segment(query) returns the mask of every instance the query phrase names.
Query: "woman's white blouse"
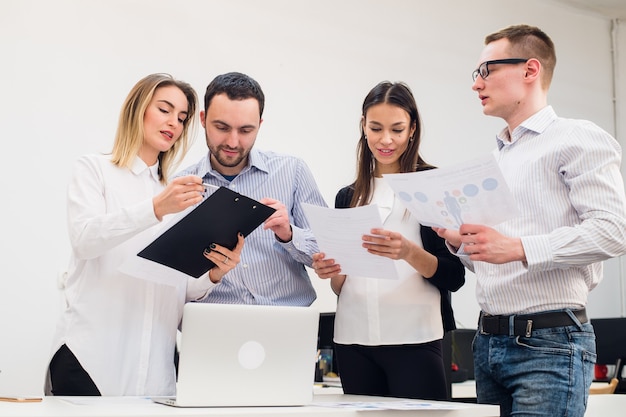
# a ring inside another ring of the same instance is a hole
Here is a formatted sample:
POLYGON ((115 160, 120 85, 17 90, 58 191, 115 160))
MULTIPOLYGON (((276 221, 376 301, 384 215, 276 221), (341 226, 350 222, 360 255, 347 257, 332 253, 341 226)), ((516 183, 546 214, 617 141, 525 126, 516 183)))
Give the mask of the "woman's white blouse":
POLYGON ((131 169, 115 167, 108 156, 90 155, 78 159, 68 190, 67 212, 72 256, 63 284, 63 308, 53 341, 53 354, 62 344, 66 344, 92 378, 102 394, 111 396, 170 395, 175 394, 175 370, 173 362, 177 328, 182 316, 182 309, 185 302, 205 295, 210 285, 206 275, 188 291, 188 280, 175 274, 170 279, 129 276, 118 269, 130 257, 134 257, 160 229, 153 208, 152 198, 164 188, 158 179, 158 165, 148 167, 141 159, 136 158, 131 169))
MULTIPOLYGON (((334 341, 341 344, 386 345, 422 343, 443 338, 443 328, 440 303, 440 292, 404 260, 396 260, 394 263, 399 276, 399 280, 368 278, 353 276, 347 276, 340 293, 336 312, 334 341)), ((421 245, 420 225, 408 212, 403 205, 394 195, 393 191, 383 178, 375 178, 374 183, 374 191, 371 203, 378 206, 384 228, 402 233, 406 238, 421 245)), ((364 248, 363 256, 378 256, 367 253, 364 248)))

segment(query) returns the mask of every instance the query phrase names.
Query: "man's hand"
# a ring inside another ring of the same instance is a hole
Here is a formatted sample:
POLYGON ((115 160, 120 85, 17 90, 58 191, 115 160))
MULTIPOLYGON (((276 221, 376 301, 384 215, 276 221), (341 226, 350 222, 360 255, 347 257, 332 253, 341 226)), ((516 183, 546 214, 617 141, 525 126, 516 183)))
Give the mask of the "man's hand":
POLYGON ((494 229, 486 226, 481 225, 463 224, 459 230, 461 242, 464 244, 464 251, 470 255, 470 260, 475 261, 481 261, 496 264, 502 264, 517 261, 526 261, 524 249, 520 238, 514 238, 503 235, 494 229))
POLYGON ((461 237, 460 233, 456 230, 449 229, 437 227, 431 227, 440 237, 444 239, 452 246, 458 250, 461 245, 461 237))
POLYGON ((262 198, 259 202, 275 209, 276 210, 264 223, 263 227, 265 230, 269 229, 273 231, 276 236, 283 242, 289 242, 292 238, 292 231, 287 210, 284 204, 279 201, 269 198, 262 198))

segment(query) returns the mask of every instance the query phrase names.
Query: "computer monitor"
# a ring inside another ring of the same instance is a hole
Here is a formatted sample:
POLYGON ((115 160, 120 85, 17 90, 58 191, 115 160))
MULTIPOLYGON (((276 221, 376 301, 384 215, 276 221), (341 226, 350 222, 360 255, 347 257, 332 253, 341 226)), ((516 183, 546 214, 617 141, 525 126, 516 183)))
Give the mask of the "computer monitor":
POLYGON ((626 393, 626 379, 621 378, 626 360, 626 318, 606 318, 602 319, 591 319, 591 324, 593 325, 596 336, 597 360, 596 364, 612 365, 616 365, 614 376, 620 380, 615 393, 622 394, 626 393))
POLYGON ((626 359, 626 318, 603 318, 601 319, 591 319, 591 324, 593 325, 596 336, 597 360, 597 364, 615 364, 619 358, 626 359))

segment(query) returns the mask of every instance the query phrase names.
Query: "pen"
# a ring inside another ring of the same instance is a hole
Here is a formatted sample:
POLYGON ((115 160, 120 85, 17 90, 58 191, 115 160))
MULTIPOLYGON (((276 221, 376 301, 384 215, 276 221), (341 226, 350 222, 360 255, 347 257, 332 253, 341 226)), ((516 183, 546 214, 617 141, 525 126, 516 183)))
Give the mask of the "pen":
POLYGON ((220 188, 219 186, 214 185, 206 183, 202 183, 202 185, 209 189, 216 190, 220 188))

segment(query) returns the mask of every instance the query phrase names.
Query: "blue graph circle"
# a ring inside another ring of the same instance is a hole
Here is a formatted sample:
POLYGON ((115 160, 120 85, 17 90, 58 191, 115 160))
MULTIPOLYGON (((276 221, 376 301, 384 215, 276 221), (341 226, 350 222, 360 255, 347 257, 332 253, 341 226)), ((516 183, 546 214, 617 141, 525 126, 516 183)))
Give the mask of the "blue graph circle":
POLYGON ((397 195, 403 200, 409 202, 411 201, 411 196, 407 193, 405 192, 401 192, 397 195))
POLYGON ((484 190, 491 191, 497 188, 498 186, 498 181, 494 178, 485 178, 487 179, 483 180, 482 185, 484 190))
POLYGON ((414 198, 419 201, 423 203, 426 203, 428 200, 428 198, 424 193, 420 192, 415 192, 414 194, 414 198))
POLYGON ((477 195, 479 191, 479 189, 476 185, 472 184, 468 184, 463 187, 463 192, 466 196, 471 197, 473 197, 477 195))

